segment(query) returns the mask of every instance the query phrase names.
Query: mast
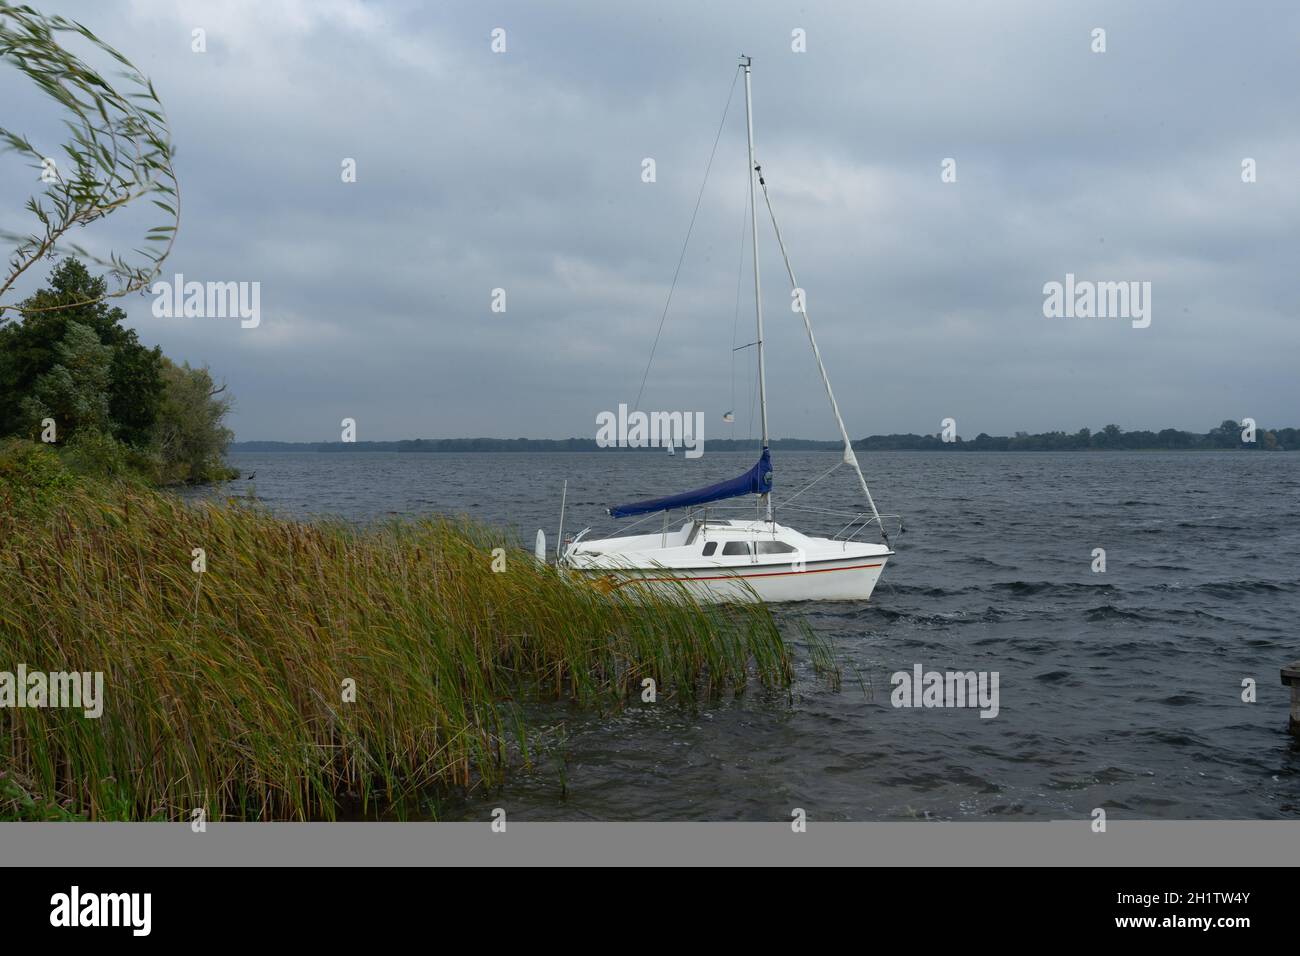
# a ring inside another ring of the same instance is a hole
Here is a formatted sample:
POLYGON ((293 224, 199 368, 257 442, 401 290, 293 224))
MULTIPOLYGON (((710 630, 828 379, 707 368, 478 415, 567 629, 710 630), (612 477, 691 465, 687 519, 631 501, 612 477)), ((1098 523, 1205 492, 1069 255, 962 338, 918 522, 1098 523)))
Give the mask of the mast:
MULTIPOLYGON (((750 213, 757 334, 758 364, 758 379, 763 451, 767 451, 769 447, 769 435, 765 383, 764 336, 759 264, 755 182, 756 168, 754 150, 751 81, 750 82, 752 57, 741 55, 745 78, 746 111, 747 127, 749 191, 751 209, 750 213)), ((772 521, 770 492, 763 495, 767 521, 772 521)))

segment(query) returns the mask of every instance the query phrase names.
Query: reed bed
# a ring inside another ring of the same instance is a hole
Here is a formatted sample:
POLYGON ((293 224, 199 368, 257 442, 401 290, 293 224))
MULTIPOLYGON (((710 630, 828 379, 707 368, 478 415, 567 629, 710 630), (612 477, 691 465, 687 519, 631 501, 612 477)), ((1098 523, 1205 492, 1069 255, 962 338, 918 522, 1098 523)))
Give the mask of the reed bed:
POLYGON ((662 706, 743 688, 752 680, 783 687, 791 665, 775 623, 764 607, 700 607, 684 594, 662 598, 601 593, 538 565, 502 531, 436 517, 360 528, 341 522, 297 523, 236 502, 195 505, 138 487, 80 485, 42 503, 0 490, 0 670, 104 672, 103 716, 89 720, 80 710, 0 708, 0 816, 189 820, 199 807, 212 819, 334 819, 350 805, 366 816, 388 816, 418 794, 495 785, 512 765, 529 760, 529 736, 518 706, 526 700, 557 699, 588 707, 619 708, 652 677, 662 706), (493 548, 505 548, 506 570, 493 572, 493 548), (195 548, 205 551, 206 571, 193 570, 195 548), (344 701, 348 680, 355 681, 355 702, 344 701))

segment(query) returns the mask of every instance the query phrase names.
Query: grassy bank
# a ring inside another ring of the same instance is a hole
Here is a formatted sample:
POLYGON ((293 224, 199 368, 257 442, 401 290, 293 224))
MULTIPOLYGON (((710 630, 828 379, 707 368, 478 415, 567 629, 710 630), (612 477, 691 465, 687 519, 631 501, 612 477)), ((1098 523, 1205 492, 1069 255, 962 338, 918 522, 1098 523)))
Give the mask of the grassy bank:
POLYGON ((238 504, 192 506, 142 487, 64 481, 55 470, 31 487, 5 481, 0 469, 0 671, 83 671, 104 673, 103 714, 95 720, 74 709, 0 707, 0 818, 187 819, 201 806, 211 819, 332 819, 345 806, 383 815, 429 789, 491 785, 529 757, 530 730, 519 718, 516 704, 531 699, 564 699, 587 707, 618 708, 653 677, 662 707, 757 680, 776 685, 788 680, 790 661, 765 608, 702 608, 685 599, 642 604, 566 583, 490 529, 436 518, 361 529, 339 523, 296 524, 238 504), (506 547, 504 572, 491 570, 496 547, 506 547), (192 568, 198 548, 205 552, 206 571, 192 568), (345 701, 347 681, 355 681, 355 702, 345 701))

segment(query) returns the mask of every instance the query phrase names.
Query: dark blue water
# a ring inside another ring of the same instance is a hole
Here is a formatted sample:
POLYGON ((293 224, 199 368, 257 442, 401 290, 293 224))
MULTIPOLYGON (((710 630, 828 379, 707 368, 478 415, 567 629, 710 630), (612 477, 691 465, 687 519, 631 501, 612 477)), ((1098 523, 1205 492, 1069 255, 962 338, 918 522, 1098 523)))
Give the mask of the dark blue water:
MULTIPOLYGON (((1300 747, 1286 732, 1289 692, 1279 683, 1279 666, 1300 657, 1300 455, 1264 453, 877 453, 863 459, 881 510, 903 514, 907 527, 871 603, 790 605, 778 611, 795 644, 797 675, 791 694, 750 691, 688 712, 672 705, 635 703, 614 718, 552 707, 535 769, 514 774, 506 789, 442 807, 440 814, 484 819, 492 806, 506 806, 510 819, 788 820, 794 806, 816 819, 1083 819, 1099 806, 1112 818, 1300 818, 1300 747), (890 675, 921 663, 926 669, 999 672, 1000 713, 990 720, 969 709, 903 709, 890 706, 890 675), (839 690, 815 667, 792 622, 801 617, 832 645, 843 675, 839 690), (1245 678, 1257 681, 1257 703, 1241 701, 1245 678), (1092 572, 1094 548, 1106 549, 1106 573, 1092 572)), ((611 503, 680 490, 739 474, 754 456, 711 453, 695 461, 658 454, 612 452, 595 454, 264 454, 231 456, 244 473, 256 471, 256 496, 287 515, 335 514, 362 520, 395 514, 458 513, 517 528, 527 544, 540 526, 554 545, 562 481, 570 481, 566 533, 594 524, 597 533, 619 528, 601 510, 611 503)), ((777 501, 835 463, 832 453, 776 454, 777 501)), ((830 508, 855 507, 853 483, 842 469, 799 500, 830 508)), ((838 524, 791 512, 778 517, 803 531, 831 532, 838 524)))

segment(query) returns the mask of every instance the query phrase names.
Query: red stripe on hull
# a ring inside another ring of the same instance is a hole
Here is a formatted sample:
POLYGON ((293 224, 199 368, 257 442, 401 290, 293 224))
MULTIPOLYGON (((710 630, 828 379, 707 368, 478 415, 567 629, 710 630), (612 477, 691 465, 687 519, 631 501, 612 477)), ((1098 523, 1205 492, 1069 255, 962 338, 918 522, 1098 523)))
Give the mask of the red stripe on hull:
MULTIPOLYGON (((707 581, 741 579, 780 576, 801 575, 881 567, 884 562, 880 563, 836 568, 817 569, 808 571, 771 572, 752 574, 736 574, 705 577, 669 578, 632 578, 619 584, 621 585, 635 582, 646 583, 707 581)), ((606 573, 618 573, 614 571, 606 573)))

